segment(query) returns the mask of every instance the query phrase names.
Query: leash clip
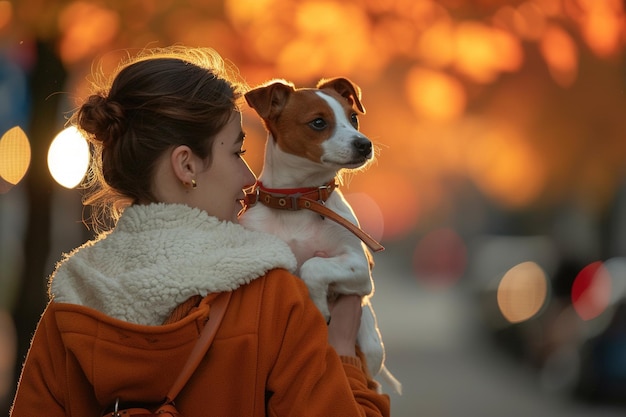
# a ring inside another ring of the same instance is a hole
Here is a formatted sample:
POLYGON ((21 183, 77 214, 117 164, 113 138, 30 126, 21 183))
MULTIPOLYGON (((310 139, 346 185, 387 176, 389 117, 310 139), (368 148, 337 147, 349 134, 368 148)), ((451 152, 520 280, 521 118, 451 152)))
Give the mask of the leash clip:
POLYGON ((331 194, 333 190, 339 186, 336 182, 336 181, 331 184, 333 185, 327 184, 323 185, 319 187, 318 186, 317 192, 318 190, 318 203, 325 205, 325 201, 330 197, 330 192, 331 194))

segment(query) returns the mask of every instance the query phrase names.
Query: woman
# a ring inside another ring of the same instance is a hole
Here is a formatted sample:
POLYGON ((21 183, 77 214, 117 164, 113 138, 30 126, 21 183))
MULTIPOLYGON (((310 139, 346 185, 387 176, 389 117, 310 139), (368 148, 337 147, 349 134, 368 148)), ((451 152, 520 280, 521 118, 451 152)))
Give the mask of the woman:
POLYGON ((231 299, 210 351, 175 402, 183 416, 314 416, 389 415, 389 397, 377 393, 354 349, 360 318, 360 299, 346 296, 335 303, 328 326, 309 298, 303 281, 291 274, 296 262, 286 244, 273 236, 244 229, 236 222, 246 190, 257 180, 243 159, 244 136, 239 104, 243 88, 229 76, 228 68, 214 51, 178 47, 150 51, 120 67, 110 85, 101 86, 77 111, 72 120, 84 131, 96 150, 91 178, 96 190, 85 203, 102 205, 116 221, 115 227, 67 255, 57 266, 49 284, 51 300, 40 321, 22 372, 11 416, 99 416, 118 399, 123 403, 161 401, 186 359, 206 318, 208 306, 223 292, 232 292, 231 299))

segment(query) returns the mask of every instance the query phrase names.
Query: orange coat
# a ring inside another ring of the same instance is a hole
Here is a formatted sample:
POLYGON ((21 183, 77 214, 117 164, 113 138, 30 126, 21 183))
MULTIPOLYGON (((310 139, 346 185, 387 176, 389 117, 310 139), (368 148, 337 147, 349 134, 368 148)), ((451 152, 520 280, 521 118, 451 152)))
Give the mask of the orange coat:
MULTIPOLYGON (((340 358, 328 344, 326 323, 310 299, 304 282, 283 269, 273 269, 264 276, 234 290, 229 306, 209 352, 177 399, 176 404, 183 416, 243 417, 262 416, 389 416, 390 398, 368 388, 368 381, 357 358, 340 358)), ((210 309, 210 303, 217 294, 209 294, 197 309, 176 323, 159 326, 139 325, 115 319, 85 306, 51 301, 41 319, 24 366, 11 417, 67 416, 84 417, 97 416, 118 397, 123 401, 158 401, 164 397, 194 344, 210 309)))

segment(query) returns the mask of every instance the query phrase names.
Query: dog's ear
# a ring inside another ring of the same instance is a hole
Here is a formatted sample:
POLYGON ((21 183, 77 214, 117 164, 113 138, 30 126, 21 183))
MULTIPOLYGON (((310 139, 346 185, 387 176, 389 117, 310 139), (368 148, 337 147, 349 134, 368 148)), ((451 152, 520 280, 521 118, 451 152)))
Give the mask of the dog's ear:
POLYGON ((294 85, 282 80, 270 82, 266 84, 255 88, 247 92, 244 96, 248 104, 252 108, 258 113, 260 117, 266 120, 270 120, 276 117, 282 110, 290 95, 295 89, 294 85))
POLYGON ((319 89, 329 88, 334 90, 349 101, 349 103, 357 108, 361 113, 365 114, 366 110, 361 102, 361 90, 358 85, 346 78, 338 77, 337 78, 327 79, 323 79, 318 82, 317 87, 319 89))

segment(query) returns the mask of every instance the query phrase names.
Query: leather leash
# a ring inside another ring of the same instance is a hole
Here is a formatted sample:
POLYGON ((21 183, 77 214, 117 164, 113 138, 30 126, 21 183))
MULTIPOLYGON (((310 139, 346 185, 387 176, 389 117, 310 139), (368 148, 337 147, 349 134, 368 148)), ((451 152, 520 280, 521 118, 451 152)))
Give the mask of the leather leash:
POLYGON ((319 187, 288 189, 266 189, 260 181, 255 188, 246 194, 246 207, 254 206, 258 201, 271 208, 294 211, 302 209, 310 210, 319 214, 324 218, 329 218, 347 229, 354 234, 366 244, 369 248, 375 252, 384 250, 383 246, 368 234, 351 222, 328 208, 324 204, 338 185, 334 177, 331 181, 324 185, 319 187))

